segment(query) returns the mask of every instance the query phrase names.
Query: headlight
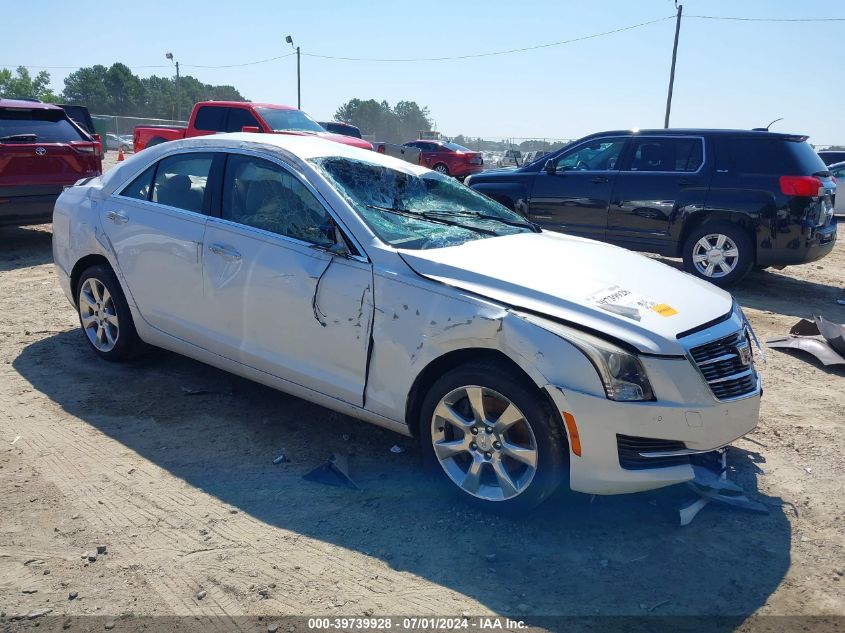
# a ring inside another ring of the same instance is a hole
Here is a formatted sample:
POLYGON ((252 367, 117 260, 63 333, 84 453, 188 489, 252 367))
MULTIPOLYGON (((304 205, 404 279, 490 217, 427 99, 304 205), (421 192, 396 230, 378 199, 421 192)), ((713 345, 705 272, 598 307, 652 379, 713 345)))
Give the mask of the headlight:
POLYGON ((636 355, 630 353, 602 339, 549 320, 526 313, 520 313, 521 317, 563 338, 579 349, 593 364, 603 384, 607 398, 616 401, 645 401, 654 400, 654 394, 644 368, 636 355))
POLYGON ((637 357, 611 344, 594 337, 584 338, 572 336, 566 338, 583 352, 593 363, 603 383, 607 397, 612 400, 621 401, 638 401, 653 400, 654 396, 644 368, 637 357))

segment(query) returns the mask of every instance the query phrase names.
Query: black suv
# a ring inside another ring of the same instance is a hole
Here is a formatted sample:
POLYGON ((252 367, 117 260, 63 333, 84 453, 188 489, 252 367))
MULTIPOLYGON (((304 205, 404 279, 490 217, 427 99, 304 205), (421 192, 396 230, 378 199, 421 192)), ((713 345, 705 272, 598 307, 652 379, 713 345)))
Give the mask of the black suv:
POLYGON ((836 184, 824 163, 802 136, 761 131, 672 129, 668 130, 617 131, 589 135, 540 160, 516 169, 488 171, 469 177, 464 184, 525 215, 541 227, 672 257, 682 257, 686 271, 725 287, 741 279, 753 266, 763 267, 807 263, 822 258, 832 250, 836 239, 836 225, 832 211, 836 184))

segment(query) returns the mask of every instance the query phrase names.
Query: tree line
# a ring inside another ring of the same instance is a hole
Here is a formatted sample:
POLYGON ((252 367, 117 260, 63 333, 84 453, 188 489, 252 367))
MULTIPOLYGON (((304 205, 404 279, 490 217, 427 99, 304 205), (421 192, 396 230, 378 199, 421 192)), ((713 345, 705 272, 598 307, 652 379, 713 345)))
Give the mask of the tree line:
POLYGON ((85 105, 94 114, 170 119, 175 119, 180 108, 183 117, 187 117, 196 101, 212 100, 247 101, 235 87, 228 85, 214 85, 206 84, 189 75, 180 77, 177 91, 176 78, 153 76, 142 78, 136 75, 123 63, 115 63, 109 67, 97 65, 80 69, 65 77, 64 88, 59 94, 50 89, 50 73, 43 70, 34 76, 24 67, 17 68, 14 73, 9 69, 0 69, 0 98, 25 97, 36 98, 46 102, 85 105))

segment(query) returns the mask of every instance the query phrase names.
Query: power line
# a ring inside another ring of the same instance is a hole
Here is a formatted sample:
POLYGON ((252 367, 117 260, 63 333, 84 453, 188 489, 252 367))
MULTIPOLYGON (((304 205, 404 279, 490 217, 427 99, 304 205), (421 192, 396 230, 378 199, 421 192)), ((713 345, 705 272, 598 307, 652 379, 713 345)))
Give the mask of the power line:
POLYGON ((612 30, 571 39, 526 47, 489 52, 451 56, 424 58, 365 58, 334 56, 303 52, 302 55, 316 58, 345 61, 374 62, 426 62, 458 60, 503 55, 522 52, 558 46, 591 39, 631 30, 675 18, 674 15, 665 17, 641 23, 612 30))
POLYGON ((714 20, 740 21, 757 22, 806 22, 810 23, 815 22, 841 22, 845 21, 845 17, 819 18, 762 18, 744 17, 722 16, 694 15, 686 15, 686 18, 714 20))
MULTIPOLYGON (((296 53, 288 53, 283 55, 270 58, 235 64, 219 65, 205 65, 181 64, 182 67, 191 68, 214 69, 222 69, 240 67, 266 63, 279 60, 293 55, 296 53)), ((0 67, 9 67, 14 68, 21 67, 29 69, 45 69, 49 70, 58 69, 63 69, 78 70, 82 66, 48 66, 0 64, 0 67)), ((139 65, 137 66, 127 66, 130 70, 160 68, 170 68, 173 66, 165 65, 139 65)))

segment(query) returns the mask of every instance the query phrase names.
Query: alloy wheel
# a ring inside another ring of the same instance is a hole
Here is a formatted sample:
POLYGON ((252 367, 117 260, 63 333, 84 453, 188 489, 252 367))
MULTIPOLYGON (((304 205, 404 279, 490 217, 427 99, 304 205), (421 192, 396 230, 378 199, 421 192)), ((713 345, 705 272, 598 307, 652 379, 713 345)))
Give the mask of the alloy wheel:
POLYGON ((82 326, 89 340, 94 347, 101 352, 108 352, 115 348, 119 335, 119 323, 115 304, 113 298, 104 284, 99 280, 90 276, 81 286, 79 296, 79 311, 82 326))
POLYGON ((721 278, 733 272, 739 261, 739 250, 735 242, 729 237, 723 234, 715 233, 703 236, 693 245, 692 261, 697 272, 704 277, 713 278, 721 278))
POLYGON ((537 470, 538 454, 537 442, 528 421, 516 405, 503 395, 491 389, 479 386, 464 386, 453 390, 442 398, 435 409, 432 419, 431 437, 435 456, 448 477, 465 492, 479 499, 490 501, 503 501, 516 497, 529 487, 537 470))

